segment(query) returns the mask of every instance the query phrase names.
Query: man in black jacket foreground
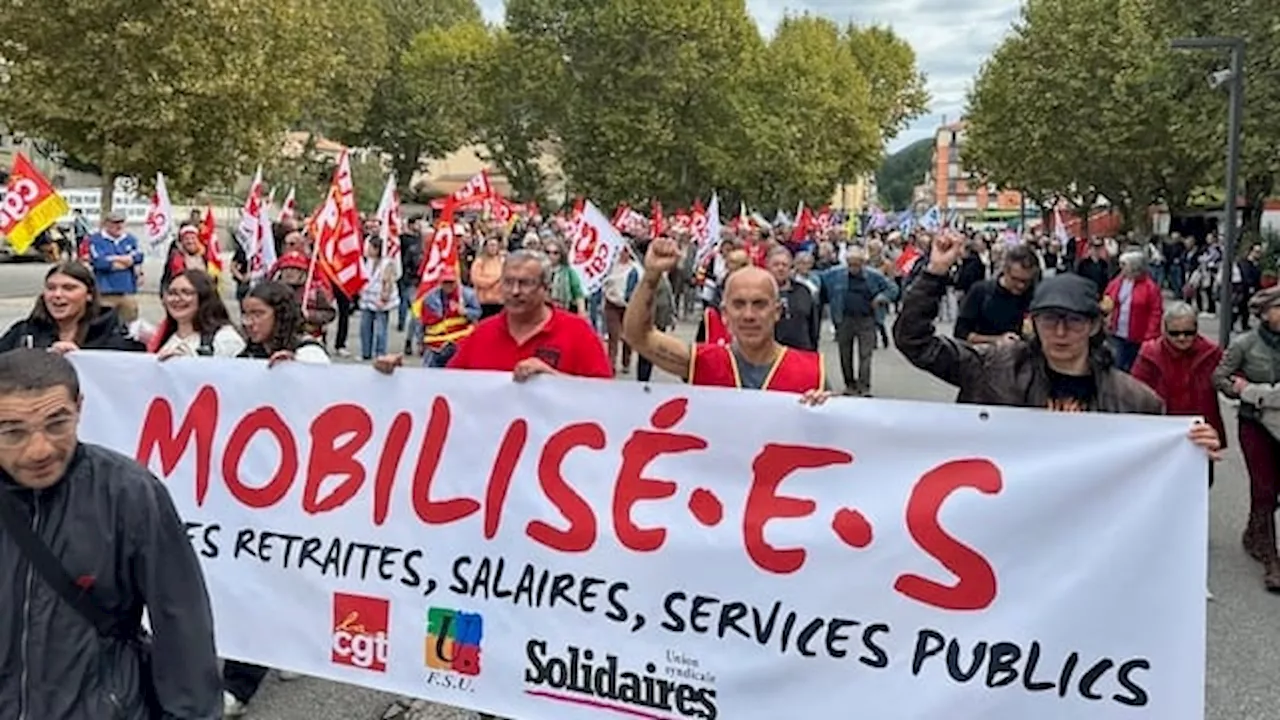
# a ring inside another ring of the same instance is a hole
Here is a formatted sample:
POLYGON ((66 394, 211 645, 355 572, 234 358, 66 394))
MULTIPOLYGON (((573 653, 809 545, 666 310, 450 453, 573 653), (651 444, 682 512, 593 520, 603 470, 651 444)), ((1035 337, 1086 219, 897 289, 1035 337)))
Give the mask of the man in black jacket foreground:
POLYGON ((81 400, 77 373, 61 354, 21 348, 0 355, 0 720, 160 720, 204 720, 222 717, 222 691, 215 652, 211 612, 201 569, 165 486, 138 463, 116 452, 77 440, 81 400), (140 623, 145 608, 154 634, 146 636, 140 623))

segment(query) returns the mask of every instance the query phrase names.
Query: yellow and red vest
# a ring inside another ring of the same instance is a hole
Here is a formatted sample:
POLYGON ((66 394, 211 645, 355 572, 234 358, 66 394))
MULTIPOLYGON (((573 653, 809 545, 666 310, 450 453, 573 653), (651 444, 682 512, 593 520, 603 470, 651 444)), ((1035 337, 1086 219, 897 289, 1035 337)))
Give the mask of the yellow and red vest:
POLYGON ((455 315, 443 319, 426 327, 424 338, 424 345, 432 351, 438 351, 470 335, 474 330, 475 325, 463 315, 455 315))
MULTIPOLYGON (((763 390, 801 394, 806 392, 825 388, 825 365, 819 353, 783 347, 764 383, 763 390)), ((741 379, 736 360, 730 345, 704 343, 693 346, 689 372, 689 385, 702 386, 741 388, 741 379)))

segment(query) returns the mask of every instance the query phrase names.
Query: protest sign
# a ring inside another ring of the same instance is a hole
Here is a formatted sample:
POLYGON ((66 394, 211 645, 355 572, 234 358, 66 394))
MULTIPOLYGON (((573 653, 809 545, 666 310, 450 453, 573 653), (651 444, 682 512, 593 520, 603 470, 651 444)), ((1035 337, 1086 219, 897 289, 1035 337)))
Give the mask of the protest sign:
POLYGON ((505 374, 407 369, 387 378, 364 366, 282 366, 270 369, 257 361, 74 353, 85 396, 82 437, 139 458, 168 485, 207 573, 220 652, 229 657, 526 720, 614 717, 774 720, 780 717, 1198 719, 1203 714, 1207 503, 1204 456, 1184 438, 1190 419, 1058 414, 1032 410, 840 399, 812 409, 783 394, 543 377, 519 386, 505 374))

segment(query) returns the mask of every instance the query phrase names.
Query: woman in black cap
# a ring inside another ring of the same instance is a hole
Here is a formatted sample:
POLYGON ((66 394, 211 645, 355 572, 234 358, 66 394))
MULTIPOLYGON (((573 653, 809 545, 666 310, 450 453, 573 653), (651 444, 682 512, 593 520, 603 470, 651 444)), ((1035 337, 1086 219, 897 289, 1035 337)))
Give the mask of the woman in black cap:
MULTIPOLYGON (((906 292, 894 330, 896 346, 913 365, 960 389, 958 402, 980 404, 1044 408, 1058 411, 1163 414, 1164 404, 1148 387, 1115 367, 1105 343, 1097 286, 1091 281, 1073 273, 1047 278, 1037 286, 1029 309, 1033 331, 1031 338, 978 346, 934 333, 934 323, 951 268, 960 257, 964 238, 950 231, 935 238, 926 267, 906 292)), ((1201 422, 1193 427, 1189 439, 1215 456, 1220 445, 1216 430, 1201 422)))

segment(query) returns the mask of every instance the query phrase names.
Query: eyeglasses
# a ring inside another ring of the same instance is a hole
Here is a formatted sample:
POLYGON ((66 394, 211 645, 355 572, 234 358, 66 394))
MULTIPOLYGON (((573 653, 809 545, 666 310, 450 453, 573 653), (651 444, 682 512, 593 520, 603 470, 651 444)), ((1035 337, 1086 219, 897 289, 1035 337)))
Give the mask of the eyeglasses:
POLYGON ((30 442, 38 431, 51 440, 60 440, 72 436, 76 430, 76 416, 73 412, 59 416, 46 421, 40 428, 19 425, 0 428, 0 449, 7 450, 16 450, 24 447, 30 442))
POLYGON ((1198 334, 1198 330, 1166 330, 1167 335, 1172 338, 1193 338, 1198 334))
POLYGON ((542 279, 534 278, 502 278, 501 283, 501 287, 505 290, 514 290, 518 289, 524 291, 533 290, 542 286, 542 279))
POLYGON ((1045 311, 1035 315, 1033 319, 1037 325, 1047 328, 1054 328, 1061 326, 1070 332, 1081 332, 1088 328, 1091 322, 1090 318, 1082 314, 1060 311, 1045 311))
POLYGON ((165 293, 166 297, 183 298, 192 298, 197 297, 196 291, 187 289, 182 289, 168 288, 165 293))

